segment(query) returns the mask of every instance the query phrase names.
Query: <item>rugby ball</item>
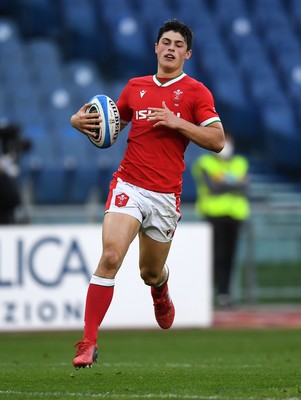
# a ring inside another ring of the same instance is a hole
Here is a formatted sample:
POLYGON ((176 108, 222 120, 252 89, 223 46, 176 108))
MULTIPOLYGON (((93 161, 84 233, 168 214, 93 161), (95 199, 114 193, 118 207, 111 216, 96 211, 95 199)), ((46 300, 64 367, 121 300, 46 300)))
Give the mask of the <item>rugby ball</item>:
POLYGON ((100 129, 92 130, 97 133, 97 136, 95 137, 88 135, 89 140, 96 146, 103 149, 112 146, 115 142, 120 132, 120 117, 118 109, 115 103, 112 99, 105 95, 96 95, 88 102, 92 104, 87 110, 88 113, 99 113, 102 120, 100 123, 100 129))

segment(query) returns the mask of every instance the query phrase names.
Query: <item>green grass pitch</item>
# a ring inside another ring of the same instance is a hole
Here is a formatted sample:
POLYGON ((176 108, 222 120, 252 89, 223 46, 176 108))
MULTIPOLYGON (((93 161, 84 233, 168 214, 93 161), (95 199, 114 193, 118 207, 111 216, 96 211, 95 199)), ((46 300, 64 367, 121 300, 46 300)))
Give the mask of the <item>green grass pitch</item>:
POLYGON ((194 329, 196 330, 111 331, 105 330, 100 332, 99 345, 99 362, 90 369, 75 370, 71 363, 75 350, 71 345, 81 337, 79 332, 51 333, 17 333, 0 335, 0 399, 52 399, 56 400, 85 399, 121 399, 126 400, 145 399, 238 400, 268 400, 279 399, 296 400, 301 399, 301 331, 297 329, 238 330, 222 329, 194 329))

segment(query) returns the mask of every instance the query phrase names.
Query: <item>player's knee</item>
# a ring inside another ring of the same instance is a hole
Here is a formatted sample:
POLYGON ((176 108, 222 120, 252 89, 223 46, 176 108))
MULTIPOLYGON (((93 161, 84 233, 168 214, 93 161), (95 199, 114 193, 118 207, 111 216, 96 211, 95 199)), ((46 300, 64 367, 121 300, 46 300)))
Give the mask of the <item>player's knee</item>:
POLYGON ((109 271, 114 271, 118 269, 122 261, 120 256, 118 252, 114 249, 106 249, 108 250, 104 250, 101 259, 101 263, 103 267, 109 271))
POLYGON ((151 286, 158 286, 160 283, 160 275, 142 269, 140 273, 140 275, 146 285, 151 286))

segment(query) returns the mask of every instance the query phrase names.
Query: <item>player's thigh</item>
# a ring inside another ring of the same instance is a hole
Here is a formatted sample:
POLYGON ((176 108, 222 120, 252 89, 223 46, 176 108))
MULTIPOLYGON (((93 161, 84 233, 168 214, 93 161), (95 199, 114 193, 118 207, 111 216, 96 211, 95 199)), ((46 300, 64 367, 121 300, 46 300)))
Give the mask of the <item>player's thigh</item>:
POLYGON ((97 271, 99 275, 109 269, 117 271, 121 265, 130 245, 136 236, 140 228, 140 222, 135 218, 127 214, 119 213, 106 213, 104 218, 102 230, 102 242, 103 248, 97 271))
POLYGON ((166 242, 160 242, 152 239, 145 234, 140 232, 139 235, 139 246, 140 252, 139 265, 141 274, 147 274, 151 276, 160 276, 161 274, 168 256, 172 241, 166 242))

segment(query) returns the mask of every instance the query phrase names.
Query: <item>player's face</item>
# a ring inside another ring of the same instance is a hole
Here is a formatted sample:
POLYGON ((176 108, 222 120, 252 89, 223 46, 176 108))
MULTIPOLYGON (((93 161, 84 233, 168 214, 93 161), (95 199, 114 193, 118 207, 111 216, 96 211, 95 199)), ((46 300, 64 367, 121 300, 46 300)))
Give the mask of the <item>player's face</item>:
POLYGON ((163 34, 159 41, 155 46, 155 51, 157 55, 159 67, 166 72, 170 72, 177 71, 181 72, 185 60, 191 57, 191 50, 187 51, 187 45, 182 35, 179 32, 169 31, 163 34))

